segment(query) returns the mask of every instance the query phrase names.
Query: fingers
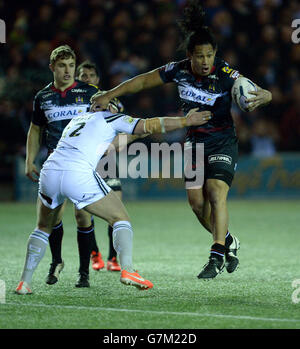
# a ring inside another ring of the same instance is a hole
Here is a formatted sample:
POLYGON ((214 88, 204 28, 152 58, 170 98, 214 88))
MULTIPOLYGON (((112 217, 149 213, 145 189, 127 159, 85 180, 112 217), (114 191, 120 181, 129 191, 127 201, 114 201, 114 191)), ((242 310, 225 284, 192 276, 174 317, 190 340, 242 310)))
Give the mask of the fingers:
POLYGON ((198 108, 193 108, 189 110, 189 113, 197 112, 199 108, 197 107, 198 108))
POLYGON ((31 170, 26 172, 25 174, 30 180, 34 182, 38 182, 39 181, 38 176, 39 178, 39 172, 34 168, 31 170))
POLYGON ((205 118, 209 118, 209 120, 212 116, 212 115, 211 111, 203 111, 205 112, 201 112, 201 113, 204 119, 205 118))
POLYGON ((258 107, 259 107, 261 103, 257 101, 252 103, 250 103, 252 104, 248 106, 248 111, 250 112, 254 110, 258 107))
POLYGON ((25 175, 30 179, 30 180, 34 182, 38 182, 38 178, 35 177, 31 174, 33 173, 29 173, 25 175))
POLYGON ((94 100, 100 96, 101 96, 107 92, 105 91, 98 91, 97 93, 93 95, 90 99, 90 102, 94 102, 94 100))
POLYGON ((106 108, 103 107, 99 104, 95 102, 93 103, 92 104, 90 110, 94 112, 101 111, 101 110, 105 110, 106 108))
POLYGON ((209 121, 212 117, 212 115, 207 115, 209 116, 202 116, 202 123, 200 124, 203 124, 209 121))
POLYGON ((200 114, 204 116, 208 116, 211 115, 211 111, 201 111, 200 113, 199 108, 194 108, 190 110, 189 110, 188 114, 185 116, 189 117, 188 116, 193 114, 197 115, 200 114))

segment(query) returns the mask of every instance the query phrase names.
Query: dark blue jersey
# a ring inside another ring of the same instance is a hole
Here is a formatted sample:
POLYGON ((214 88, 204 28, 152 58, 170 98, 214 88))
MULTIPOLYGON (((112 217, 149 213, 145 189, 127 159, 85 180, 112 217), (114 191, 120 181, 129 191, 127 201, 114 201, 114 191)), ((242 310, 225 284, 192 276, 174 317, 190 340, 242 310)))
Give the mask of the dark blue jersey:
POLYGON ((85 112, 89 109, 90 103, 90 99, 98 90, 97 86, 77 81, 75 81, 72 85, 63 92, 55 88, 53 83, 51 83, 37 93, 34 99, 32 119, 32 123, 41 127, 45 127, 46 133, 46 145, 49 150, 54 150, 58 142, 65 127, 73 117, 85 112))
POLYGON ((229 67, 225 61, 216 57, 211 71, 208 76, 195 76, 192 71, 190 59, 186 59, 178 62, 171 62, 159 69, 160 75, 164 83, 173 82, 177 84, 179 95, 184 113, 186 114, 190 109, 198 107, 200 111, 211 111, 213 115, 212 119, 202 126, 196 127, 188 127, 187 140, 203 142, 214 142, 228 134, 235 136, 235 132, 232 117, 230 112, 232 99, 231 96, 231 89, 235 80, 240 76, 239 72, 229 67))

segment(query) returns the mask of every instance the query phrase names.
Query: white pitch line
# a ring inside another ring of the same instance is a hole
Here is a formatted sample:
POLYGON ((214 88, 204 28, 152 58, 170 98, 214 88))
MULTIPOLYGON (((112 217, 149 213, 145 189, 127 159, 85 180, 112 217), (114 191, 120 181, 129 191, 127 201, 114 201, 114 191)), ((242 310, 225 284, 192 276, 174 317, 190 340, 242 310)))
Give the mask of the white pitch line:
POLYGON ((209 313, 204 313, 182 312, 170 312, 145 310, 133 309, 129 309, 119 308, 121 309, 114 308, 94 307, 86 306, 64 305, 33 304, 11 303, 6 303, 2 305, 26 306, 33 307, 57 308, 73 309, 82 310, 102 311, 119 312, 138 313, 158 315, 164 315, 187 316, 204 317, 227 318, 242 320, 264 321, 273 322, 298 322, 300 325, 300 319, 275 318, 255 317, 251 316, 239 315, 217 314, 209 313))

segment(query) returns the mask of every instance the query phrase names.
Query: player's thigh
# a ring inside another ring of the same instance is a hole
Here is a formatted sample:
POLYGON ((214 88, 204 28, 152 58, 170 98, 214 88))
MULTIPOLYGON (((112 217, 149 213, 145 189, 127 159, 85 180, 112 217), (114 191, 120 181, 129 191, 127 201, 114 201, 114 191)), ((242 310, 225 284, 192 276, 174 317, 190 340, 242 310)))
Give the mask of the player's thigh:
POLYGON ((67 200, 65 200, 61 206, 61 207, 56 216, 56 218, 53 224, 53 226, 55 226, 59 224, 62 220, 64 211, 65 211, 66 203, 67 205, 67 200))
POLYGON ((84 209, 91 214, 104 219, 110 224, 114 223, 121 220, 128 220, 128 214, 123 204, 117 195, 104 181, 96 171, 89 171, 82 173, 74 171, 65 171, 66 173, 62 185, 62 191, 66 197, 68 197, 75 205, 78 210, 84 209))
POLYGON ((114 191, 110 191, 106 196, 99 200, 91 204, 87 205, 84 209, 91 214, 99 217, 107 221, 112 226, 115 222, 122 221, 129 221, 129 216, 125 207, 122 202, 114 191))
MULTIPOLYGON (((224 182, 230 187, 232 183, 235 173, 237 165, 238 155, 238 147, 237 142, 235 138, 229 138, 224 145, 220 145, 216 146, 206 147, 205 156, 205 163, 204 167, 205 175, 205 182, 209 179, 219 180, 224 182)), ((222 184, 215 184, 216 186, 220 186, 222 184)), ((208 187, 206 183, 207 189, 210 185, 208 187)))
POLYGON ((119 191, 114 191, 117 196, 121 201, 122 199, 122 191, 118 190, 119 191))
POLYGON ((48 207, 44 204, 40 198, 38 198, 37 201, 37 227, 43 231, 44 231, 50 234, 52 230, 52 228, 57 219, 57 217, 62 209, 62 205, 58 206, 57 207, 53 209, 48 207))
MULTIPOLYGON (((55 210, 54 219, 52 223, 54 225, 58 224, 61 221, 64 208, 65 198, 61 191, 61 182, 63 175, 63 171, 52 170, 42 170, 40 175, 37 206, 38 210, 38 217, 40 212, 41 202, 47 209, 51 210, 55 210), (55 211, 58 206, 60 209, 55 211)), ((39 215, 43 216, 43 212, 39 215)))

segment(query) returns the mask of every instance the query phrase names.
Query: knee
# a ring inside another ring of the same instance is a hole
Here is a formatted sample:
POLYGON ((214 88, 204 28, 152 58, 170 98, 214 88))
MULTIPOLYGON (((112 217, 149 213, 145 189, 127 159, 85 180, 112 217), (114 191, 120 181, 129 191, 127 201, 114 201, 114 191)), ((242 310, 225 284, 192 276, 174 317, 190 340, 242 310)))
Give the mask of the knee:
POLYGON ((228 190, 228 186, 225 182, 217 181, 218 182, 211 183, 207 188, 208 199, 211 205, 213 206, 220 205, 226 203, 228 190))
POLYGON ((114 215, 110 218, 108 223, 112 226, 116 223, 120 221, 128 221, 129 223, 130 219, 127 213, 125 212, 117 214, 114 215))

